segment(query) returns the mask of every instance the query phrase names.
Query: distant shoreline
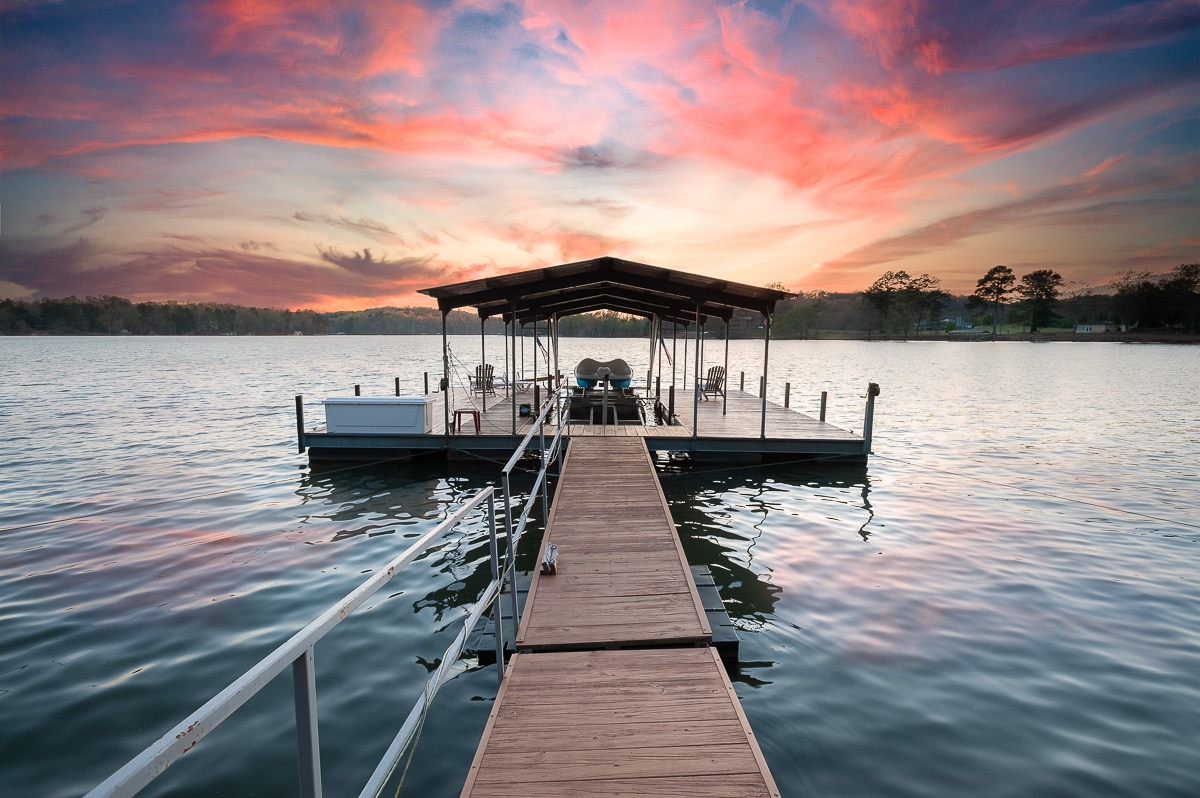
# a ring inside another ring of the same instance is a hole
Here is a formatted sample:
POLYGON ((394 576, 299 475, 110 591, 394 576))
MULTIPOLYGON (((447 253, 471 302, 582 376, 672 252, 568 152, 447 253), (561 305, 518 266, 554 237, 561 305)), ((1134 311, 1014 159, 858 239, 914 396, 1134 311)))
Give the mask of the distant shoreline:
MULTIPOLYGON (((1161 330, 1141 332, 1078 333, 1072 331, 1037 333, 1000 333, 994 336, 988 331, 965 331, 928 333, 917 336, 882 335, 877 333, 868 334, 860 331, 822 330, 808 336, 772 336, 774 340, 893 342, 935 342, 979 343, 995 341, 1042 343, 1052 342, 1166 344, 1200 344, 1200 333, 1175 333, 1161 330)), ((0 337, 18 338, 43 337, 145 338, 150 337, 175 338, 189 337, 198 338, 242 337, 259 338, 277 338, 300 337, 293 334, 260 334, 233 336, 226 334, 151 334, 129 335, 97 333, 57 333, 34 332, 22 334, 0 333, 0 337)), ((634 336, 562 335, 563 338, 590 338, 600 340, 607 338, 640 337, 634 336)), ((438 333, 366 333, 362 335, 434 336, 438 333)), ((357 335, 353 333, 318 333, 302 337, 344 337, 357 335)), ((761 340, 761 338, 739 336, 730 340, 761 340)), ((707 340, 711 342, 725 340, 711 335, 707 340)))

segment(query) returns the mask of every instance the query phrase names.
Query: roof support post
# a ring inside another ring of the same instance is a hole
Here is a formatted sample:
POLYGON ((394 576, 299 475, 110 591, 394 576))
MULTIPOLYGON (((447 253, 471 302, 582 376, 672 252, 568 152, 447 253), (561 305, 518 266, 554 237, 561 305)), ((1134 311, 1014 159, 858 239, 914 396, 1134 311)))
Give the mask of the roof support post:
POLYGON ((678 323, 674 319, 672 322, 672 350, 671 354, 672 376, 671 385, 676 386, 676 370, 677 348, 677 335, 678 323))
MULTIPOLYGON (((486 371, 487 360, 486 355, 486 337, 485 330, 486 318, 480 317, 481 327, 481 357, 480 362, 483 370, 479 373, 481 378, 486 371)), ((487 408, 487 388, 491 386, 477 385, 476 388, 481 391, 481 408, 482 412, 486 412, 487 408)))
MULTIPOLYGON (((510 374, 516 374, 516 359, 515 355, 516 343, 516 332, 518 323, 517 314, 517 298, 512 298, 511 304, 513 335, 513 359, 512 368, 510 374)), ((518 407, 514 397, 511 410, 511 428, 514 439, 517 434, 517 421, 518 407)), ((522 358, 523 356, 523 345, 522 347, 522 358)))
POLYGON ((449 449, 450 416, 449 399, 450 386, 449 377, 448 323, 448 310, 442 310, 442 316, 443 372, 440 387, 443 393, 444 431, 445 447, 449 449))
POLYGON ((722 388, 722 416, 727 415, 727 401, 729 377, 729 372, 728 368, 729 362, 729 350, 730 328, 731 319, 725 322, 724 374, 722 388))
POLYGON ((658 319, 655 346, 654 350, 656 354, 657 361, 655 370, 656 384, 662 386, 664 374, 663 364, 664 352, 667 356, 668 361, 670 356, 666 348, 664 333, 664 326, 665 320, 661 315, 658 319))
POLYGON ((700 393, 698 380, 701 367, 701 343, 702 337, 700 312, 702 304, 697 299, 695 306, 696 339, 695 356, 695 367, 693 377, 693 408, 693 426, 692 439, 696 439, 698 435, 698 413, 700 393))
POLYGON ((553 349, 553 371, 551 375, 550 385, 552 386, 552 392, 556 392, 561 387, 558 382, 560 370, 559 357, 559 318, 557 313, 553 313, 550 318, 551 332, 548 333, 552 335, 551 341, 553 349))
POLYGON ((765 321, 764 326, 765 330, 764 341, 764 366, 762 383, 763 387, 761 401, 761 417, 760 438, 765 439, 766 416, 767 402, 767 384, 769 361, 769 347, 772 321, 772 317, 770 313, 764 313, 764 317, 765 321))
POLYGON ((649 335, 650 343, 646 391, 648 395, 654 383, 653 379, 655 371, 655 354, 657 343, 657 334, 658 314, 652 314, 649 320, 649 335))

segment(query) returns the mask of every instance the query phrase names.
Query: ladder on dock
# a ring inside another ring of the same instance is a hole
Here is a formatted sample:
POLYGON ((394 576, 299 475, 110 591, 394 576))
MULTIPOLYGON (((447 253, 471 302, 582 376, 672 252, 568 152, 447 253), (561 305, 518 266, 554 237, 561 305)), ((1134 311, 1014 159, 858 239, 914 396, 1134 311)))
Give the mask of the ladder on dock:
POLYGON ((712 635, 649 454, 641 438, 571 438, 543 541, 543 556, 551 543, 557 546, 556 568, 534 574, 512 657, 462 793, 463 798, 582 795, 775 796, 780 795, 711 640, 712 635))

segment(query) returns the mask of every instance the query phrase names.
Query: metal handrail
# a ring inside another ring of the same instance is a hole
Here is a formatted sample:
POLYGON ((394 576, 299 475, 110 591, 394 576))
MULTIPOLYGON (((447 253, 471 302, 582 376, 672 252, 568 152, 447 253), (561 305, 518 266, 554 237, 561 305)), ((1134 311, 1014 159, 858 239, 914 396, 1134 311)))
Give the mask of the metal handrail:
MULTIPOLYGON (((564 434, 570 436, 570 419, 569 406, 571 391, 568 386, 559 389, 549 398, 527 433, 502 470, 504 521, 507 544, 507 562, 499 577, 501 581, 506 578, 515 578, 515 549, 525 529, 531 510, 540 490, 544 521, 549 522, 549 503, 547 477, 549 465, 560 451, 564 434), (511 515, 512 499, 510 476, 521 457, 526 451, 536 432, 539 437, 539 452, 541 456, 541 467, 514 526, 511 515), (545 440, 545 427, 550 411, 556 409, 558 413, 557 429, 547 450, 545 440)), ((517 638, 519 617, 515 586, 510 591, 511 617, 513 641, 517 638)))
POLYGON ((314 645, 426 550, 428 546, 463 521, 470 512, 486 502, 494 579, 474 606, 457 638, 452 642, 391 746, 362 793, 375 795, 414 734, 419 720, 454 662, 458 659, 469 635, 484 611, 494 604, 498 665, 502 679, 504 666, 501 611, 495 599, 499 591, 494 488, 487 487, 333 606, 324 612, 91 791, 84 798, 120 798, 136 795, 291 664, 293 669, 300 763, 300 795, 317 798, 322 794, 317 726, 314 645))

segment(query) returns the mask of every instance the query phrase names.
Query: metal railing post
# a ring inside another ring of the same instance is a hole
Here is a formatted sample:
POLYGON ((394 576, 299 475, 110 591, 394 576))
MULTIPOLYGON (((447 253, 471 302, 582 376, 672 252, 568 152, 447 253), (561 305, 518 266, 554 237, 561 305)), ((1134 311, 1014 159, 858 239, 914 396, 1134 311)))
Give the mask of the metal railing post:
POLYGON ((510 600, 512 631, 512 635, 515 645, 518 629, 517 625, 519 620, 515 584, 515 556, 514 531, 511 519, 511 497, 510 474, 507 467, 502 476, 505 530, 507 545, 507 564, 505 574, 511 569, 513 576, 513 581, 510 585, 510 600))
POLYGON ((299 767, 300 795, 306 798, 321 798, 322 794, 316 693, 314 649, 311 644, 292 664, 293 674, 299 767))
MULTIPOLYGON (((492 608, 492 615, 498 671, 498 684, 502 684, 505 670, 504 655, 503 612, 499 594, 498 593, 492 608)), ((499 554, 493 493, 493 497, 488 503, 489 543, 492 573, 493 580, 497 582, 498 590, 502 589, 502 580, 499 562, 499 554)))
POLYGON ((547 475, 542 481, 543 528, 547 522, 549 517, 548 480, 548 474, 550 454, 546 449, 545 442, 545 427, 547 413, 541 416, 542 421, 539 425, 539 433, 540 461, 542 469, 547 475))

